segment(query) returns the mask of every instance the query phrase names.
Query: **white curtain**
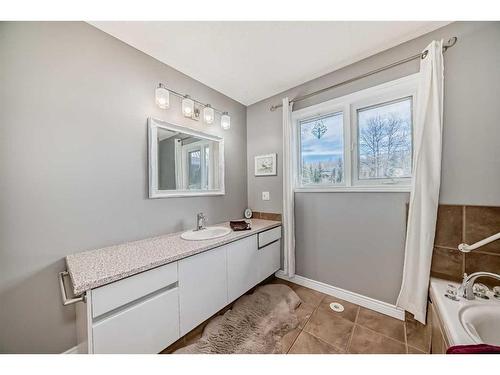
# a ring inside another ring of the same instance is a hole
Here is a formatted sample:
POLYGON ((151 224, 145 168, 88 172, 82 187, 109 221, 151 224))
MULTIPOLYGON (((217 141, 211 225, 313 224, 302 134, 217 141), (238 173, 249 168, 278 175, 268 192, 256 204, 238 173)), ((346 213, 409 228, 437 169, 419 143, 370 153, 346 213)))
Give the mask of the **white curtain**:
POLYGON ((416 119, 415 127, 413 177, 409 208, 402 287, 396 305, 414 314, 416 320, 425 323, 429 281, 438 205, 441 173, 442 136, 443 120, 443 96, 444 70, 442 49, 443 41, 434 41, 426 48, 427 54, 420 62, 420 76, 416 104, 416 119))
POLYGON ((289 277, 295 276, 295 236, 294 213, 294 166, 293 134, 291 115, 293 104, 289 101, 288 97, 283 98, 283 117, 282 121, 283 127, 283 213, 282 217, 283 233, 284 237, 283 241, 284 255, 284 273, 289 277))

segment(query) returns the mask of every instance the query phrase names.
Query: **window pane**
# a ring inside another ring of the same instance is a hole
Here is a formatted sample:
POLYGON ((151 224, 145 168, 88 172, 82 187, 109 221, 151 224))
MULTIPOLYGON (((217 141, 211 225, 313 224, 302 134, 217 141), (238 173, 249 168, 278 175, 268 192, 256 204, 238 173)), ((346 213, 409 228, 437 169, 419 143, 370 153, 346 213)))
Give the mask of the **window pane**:
POLYGON ((317 184, 329 185, 342 183, 344 178, 343 115, 342 112, 300 122, 300 162, 302 185, 317 184))
POLYGON ((188 176, 189 180, 188 183, 189 185, 189 189, 201 189, 201 153, 200 149, 195 151, 188 152, 188 158, 189 172, 188 176))
POLYGON ((403 178, 411 177, 412 151, 412 97, 359 110, 358 111, 358 179, 366 179, 403 178))

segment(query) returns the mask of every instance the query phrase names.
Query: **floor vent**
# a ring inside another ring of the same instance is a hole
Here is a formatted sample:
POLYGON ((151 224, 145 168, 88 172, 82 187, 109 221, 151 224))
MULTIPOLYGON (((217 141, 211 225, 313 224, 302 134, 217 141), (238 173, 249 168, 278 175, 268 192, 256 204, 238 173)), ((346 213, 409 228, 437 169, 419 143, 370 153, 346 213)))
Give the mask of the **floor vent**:
POLYGON ((344 310, 344 306, 342 304, 335 302, 334 302, 329 305, 332 310, 336 312, 343 312, 344 310))

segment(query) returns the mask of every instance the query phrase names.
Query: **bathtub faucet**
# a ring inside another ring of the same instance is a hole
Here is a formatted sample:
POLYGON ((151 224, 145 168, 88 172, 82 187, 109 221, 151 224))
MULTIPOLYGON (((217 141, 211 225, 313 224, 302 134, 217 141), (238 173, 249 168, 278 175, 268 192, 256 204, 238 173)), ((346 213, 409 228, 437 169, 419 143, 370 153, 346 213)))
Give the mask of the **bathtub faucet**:
POLYGON ((469 275, 468 276, 465 272, 464 276, 463 281, 460 288, 460 293, 463 298, 467 300, 474 300, 473 286, 476 279, 480 277, 490 277, 495 279, 500 280, 500 275, 495 273, 487 272, 476 272, 469 275))

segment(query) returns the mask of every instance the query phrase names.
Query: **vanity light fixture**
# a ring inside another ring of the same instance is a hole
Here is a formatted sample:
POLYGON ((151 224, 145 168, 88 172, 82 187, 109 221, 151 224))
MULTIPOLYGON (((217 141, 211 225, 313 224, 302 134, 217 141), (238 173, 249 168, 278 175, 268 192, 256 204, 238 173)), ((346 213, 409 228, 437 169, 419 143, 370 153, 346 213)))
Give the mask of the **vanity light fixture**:
POLYGON ((222 129, 227 130, 230 128, 230 117, 228 113, 229 112, 223 112, 221 118, 221 125, 222 129))
POLYGON ((215 119, 215 114, 214 110, 209 103, 204 107, 203 112, 203 116, 204 122, 208 125, 214 124, 213 123, 215 119))
POLYGON ((183 94, 167 88, 160 82, 155 90, 155 101, 159 108, 164 109, 168 109, 170 106, 170 94, 181 98, 181 108, 183 116, 198 121, 202 113, 203 117, 203 121, 206 125, 210 125, 215 122, 216 114, 220 114, 221 126, 222 129, 227 130, 230 128, 230 117, 228 112, 219 110, 213 107, 209 104, 206 104, 192 98, 188 94, 183 94))
POLYGON ((190 97, 189 95, 185 95, 183 99, 182 100, 182 112, 185 117, 192 117, 194 112, 194 102, 190 97))
POLYGON ((170 97, 169 92, 161 82, 155 90, 155 101, 159 108, 164 109, 168 109, 170 105, 170 97))

